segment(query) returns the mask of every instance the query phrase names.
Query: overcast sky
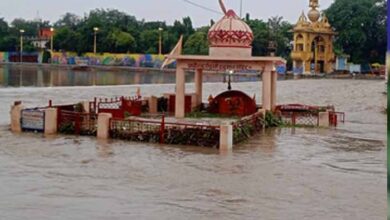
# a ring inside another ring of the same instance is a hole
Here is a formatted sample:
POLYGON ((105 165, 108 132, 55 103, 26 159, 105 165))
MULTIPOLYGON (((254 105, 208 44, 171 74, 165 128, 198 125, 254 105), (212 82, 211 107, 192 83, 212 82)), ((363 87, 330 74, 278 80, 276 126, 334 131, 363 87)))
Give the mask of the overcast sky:
MULTIPOLYGON (((0 0, 0 17, 4 18, 9 22, 16 18, 34 19, 38 17, 44 20, 48 20, 54 22, 67 12, 70 12, 82 16, 92 9, 99 8, 103 8, 118 9, 127 13, 135 16, 139 19, 144 19, 148 21, 165 21, 169 24, 172 24, 174 20, 179 20, 186 16, 190 16, 195 27, 207 25, 211 19, 218 20, 221 15, 197 7, 182 0, 82 0, 0 0)), ((308 11, 309 0, 243 0, 243 14, 249 12, 252 18, 267 19, 272 16, 279 15, 291 22, 296 22, 302 10, 308 11)), ((217 0, 189 0, 191 1, 217 11, 221 11, 217 0)), ((233 9, 239 14, 239 10, 240 0, 225 0, 226 7, 233 9)), ((335 0, 320 0, 321 9, 326 9, 335 0)))

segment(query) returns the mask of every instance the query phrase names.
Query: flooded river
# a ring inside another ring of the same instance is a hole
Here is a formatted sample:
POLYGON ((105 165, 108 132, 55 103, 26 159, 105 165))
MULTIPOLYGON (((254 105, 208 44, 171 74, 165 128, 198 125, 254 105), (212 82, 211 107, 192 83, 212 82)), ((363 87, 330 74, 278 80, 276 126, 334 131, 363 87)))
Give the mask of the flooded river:
MULTIPOLYGON (((387 214, 386 171, 386 116, 382 113, 386 100, 383 81, 355 80, 291 80, 278 82, 278 103, 334 104, 338 111, 346 111, 347 121, 336 129, 281 128, 265 131, 246 143, 237 146, 231 155, 219 155, 218 150, 205 148, 133 143, 113 140, 101 141, 89 137, 55 136, 45 138, 38 134, 13 134, 8 131, 10 105, 15 100, 22 100, 27 107, 46 105, 48 99, 53 99, 54 104, 71 103, 95 97, 108 97, 134 94, 139 86, 144 96, 174 91, 174 75, 160 76, 162 81, 136 81, 145 85, 99 86, 84 86, 77 83, 72 87, 62 84, 62 79, 84 77, 79 73, 55 73, 59 76, 53 81, 62 87, 49 87, 51 78, 44 74, 40 76, 42 84, 38 85, 31 82, 29 77, 37 79, 38 73, 33 76, 23 75, 22 84, 15 85, 17 80, 5 80, 4 67, 0 75, 3 85, 0 89, 0 194, 0 219, 81 219, 287 219, 385 219, 387 214), (169 84, 148 84, 165 82, 169 84)), ((259 102, 261 95, 261 82, 242 82, 233 84, 233 88, 243 90, 251 96, 255 93, 259 102)), ((203 97, 205 101, 210 94, 214 96, 227 88, 226 83, 205 83, 203 97)), ((94 79, 100 82, 105 77, 115 79, 119 76, 114 72, 94 79)), ((120 74, 129 79, 135 77, 135 73, 120 74)), ((194 85, 189 83, 186 88, 188 92, 194 91, 194 85)), ((16 74, 7 74, 8 79, 15 78, 16 74)), ((136 83, 130 80, 119 84, 136 83)))

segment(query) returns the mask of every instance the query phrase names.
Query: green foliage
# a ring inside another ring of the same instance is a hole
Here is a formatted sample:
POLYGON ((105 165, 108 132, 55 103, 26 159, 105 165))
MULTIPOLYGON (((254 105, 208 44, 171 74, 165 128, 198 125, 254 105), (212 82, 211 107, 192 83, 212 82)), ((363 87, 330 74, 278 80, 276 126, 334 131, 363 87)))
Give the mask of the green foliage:
POLYGON ((207 38, 207 34, 203 32, 197 32, 193 34, 192 34, 187 41, 184 46, 184 54, 201 55, 207 55, 208 53, 208 47, 207 38))
POLYGON ((204 111, 194 111, 185 115, 187 116, 185 117, 192 118, 225 118, 236 119, 239 117, 237 116, 221 115, 222 114, 211 113, 204 111))
POLYGON ((136 47, 136 41, 134 37, 129 33, 122 31, 118 29, 116 29, 112 31, 108 37, 108 43, 112 45, 112 47, 111 47, 114 53, 115 52, 124 53, 134 51, 136 47))
POLYGON ((67 122, 69 123, 63 123, 59 128, 59 133, 66 134, 74 134, 75 130, 75 127, 73 123, 71 122, 67 122))
POLYGON ((140 49, 146 53, 158 53, 158 49, 159 33, 158 29, 150 29, 152 30, 147 30, 143 31, 140 35, 139 42, 140 40, 140 49))
MULTIPOLYGON (((342 50, 345 54, 351 55, 351 61, 357 63, 370 63, 377 62, 384 63, 386 47, 386 38, 387 1, 383 0, 356 0, 352 1, 348 0, 336 0, 325 12, 331 24, 339 34, 336 37, 336 43, 335 47, 342 50)), ((336 52, 340 53, 340 50, 336 52)))
POLYGON ((283 122, 281 118, 275 115, 271 112, 266 112, 265 119, 265 126, 268 127, 274 127, 283 126, 283 122))
POLYGON ((44 51, 43 54, 42 59, 42 63, 48 63, 50 58, 51 58, 51 53, 48 51, 44 51))
POLYGON ((78 103, 74 105, 74 111, 76 112, 80 112, 81 113, 85 112, 84 108, 83 103, 78 103))
POLYGON ((237 144, 249 139, 255 131, 255 127, 251 124, 247 123, 240 126, 233 130, 233 140, 234 144, 237 144))
POLYGON ((164 97, 160 97, 160 99, 159 97, 157 101, 158 105, 157 103, 157 108, 158 112, 167 112, 168 110, 168 99, 164 97))
POLYGON ((124 113, 124 117, 127 118, 132 116, 132 114, 130 112, 126 111, 124 113))

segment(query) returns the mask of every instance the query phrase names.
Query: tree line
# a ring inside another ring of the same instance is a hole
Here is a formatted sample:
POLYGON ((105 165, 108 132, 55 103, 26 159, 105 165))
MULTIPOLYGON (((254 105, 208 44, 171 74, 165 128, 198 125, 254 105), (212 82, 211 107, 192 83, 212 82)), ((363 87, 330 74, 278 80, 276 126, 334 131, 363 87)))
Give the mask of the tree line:
MULTIPOLYGON (((16 19, 9 24, 0 17, 0 51, 17 51, 19 47, 19 30, 23 28, 25 38, 36 36, 39 29, 44 27, 48 28, 53 27, 55 31, 54 40, 54 50, 73 51, 80 54, 93 51, 94 33, 93 28, 98 26, 97 39, 97 52, 125 53, 158 53, 158 42, 161 33, 164 54, 169 53, 175 45, 181 35, 185 36, 183 52, 187 54, 208 54, 207 32, 215 21, 211 20, 209 24, 198 28, 194 28, 190 17, 186 17, 181 20, 177 20, 170 25, 162 21, 151 21, 139 20, 135 17, 114 9, 96 9, 91 11, 83 17, 70 13, 66 13, 56 22, 52 24, 48 21, 16 19)), ((352 62, 379 62, 384 63, 386 47, 386 38, 387 0, 336 0, 325 12, 330 22, 338 33, 335 42, 335 54, 346 54, 350 56, 352 62)), ((252 18, 248 13, 244 19, 252 29, 254 34, 253 54, 257 56, 268 55, 270 42, 275 42, 276 55, 284 57, 289 61, 289 55, 292 48, 292 31, 293 25, 279 16, 272 17, 266 21, 252 18)), ((27 52, 36 50, 27 39, 24 48, 27 52)))

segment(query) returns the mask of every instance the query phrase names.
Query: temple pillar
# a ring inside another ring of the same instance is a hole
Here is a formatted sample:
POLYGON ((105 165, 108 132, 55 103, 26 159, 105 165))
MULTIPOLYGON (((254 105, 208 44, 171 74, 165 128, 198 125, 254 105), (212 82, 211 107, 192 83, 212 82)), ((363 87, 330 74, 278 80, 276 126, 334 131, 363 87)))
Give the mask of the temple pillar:
POLYGON ((292 71, 293 69, 293 73, 294 75, 297 67, 297 63, 294 59, 293 61, 293 67, 292 71))
POLYGON ((272 111, 274 111, 277 103, 277 85, 278 75, 276 71, 272 71, 271 74, 272 75, 271 78, 271 107, 272 111))
POLYGON ((157 97, 153 96, 149 97, 148 99, 149 113, 152 114, 157 114, 158 112, 158 101, 157 97))
POLYGON ((202 92, 203 74, 203 70, 201 69, 197 69, 195 72, 195 85, 196 101, 196 105, 197 107, 202 104, 202 92))
POLYGON ((262 103, 263 109, 267 110, 268 111, 272 110, 272 105, 271 101, 272 93, 272 76, 271 72, 264 72, 262 75, 262 103))
POLYGON ((184 118, 185 116, 185 72, 183 68, 178 65, 176 71, 176 87, 175 106, 175 117, 178 118, 184 118))

